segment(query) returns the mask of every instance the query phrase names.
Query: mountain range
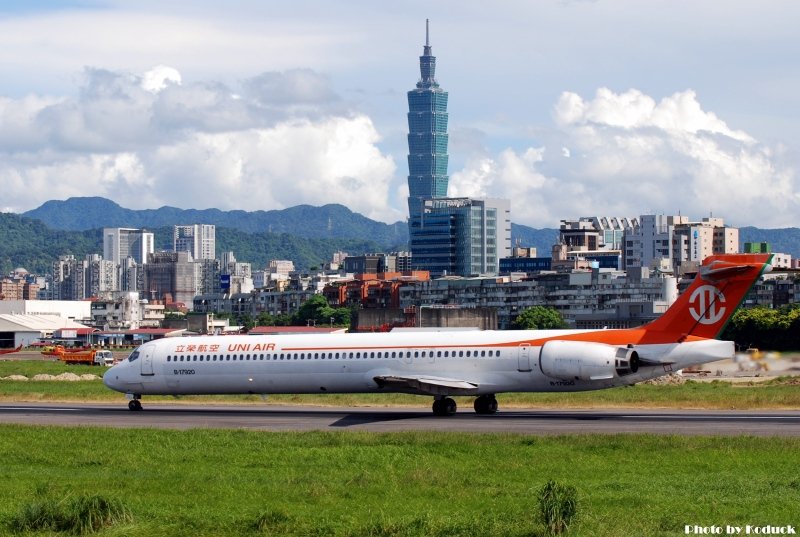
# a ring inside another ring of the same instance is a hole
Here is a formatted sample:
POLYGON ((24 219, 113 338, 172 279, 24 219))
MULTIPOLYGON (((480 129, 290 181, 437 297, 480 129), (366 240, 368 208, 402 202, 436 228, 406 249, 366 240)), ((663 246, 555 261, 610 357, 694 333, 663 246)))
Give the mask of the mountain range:
MULTIPOLYGON (((157 209, 135 210, 124 208, 112 201, 101 197, 76 197, 65 200, 51 200, 21 216, 41 221, 50 229, 68 231, 85 231, 107 227, 122 227, 154 229, 171 226, 202 223, 250 234, 268 233, 285 234, 308 239, 354 239, 376 243, 381 251, 408 250, 408 228, 406 222, 400 221, 390 224, 372 220, 339 204, 330 204, 319 207, 301 205, 280 210, 246 212, 240 210, 224 211, 217 209, 181 209, 167 206, 157 209)), ((522 225, 512 224, 512 240, 526 246, 536 247, 547 255, 558 236, 558 229, 537 229, 522 225)), ((167 244, 157 240, 157 248, 171 248, 171 234, 167 244)), ((224 245, 221 241, 217 230, 218 251, 224 245)), ((238 251, 234 250, 238 257, 245 259, 238 251)))
MULTIPOLYGON (((238 259, 252 263, 254 268, 263 267, 270 258, 292 259, 298 268, 309 268, 329 260, 333 252, 340 250, 353 254, 408 249, 408 224, 400 221, 390 224, 374 221, 337 203, 317 207, 301 205, 282 210, 252 211, 208 209, 202 210, 162 207, 158 209, 137 210, 127 209, 110 200, 99 197, 77 197, 61 201, 53 200, 21 215, 0 214, 0 268, 3 274, 20 265, 33 272, 48 271, 50 265, 59 255, 70 254, 80 258, 89 253, 102 253, 102 227, 144 228, 155 233, 156 249, 170 249, 172 245, 172 226, 203 223, 216 225, 217 252, 233 251, 238 259)), ((800 228, 766 229, 743 227, 740 231, 740 242, 769 242, 773 250, 800 257, 800 228)), ((539 255, 549 255, 551 247, 558 239, 558 230, 554 228, 538 229, 512 223, 512 243, 537 248, 539 255)))

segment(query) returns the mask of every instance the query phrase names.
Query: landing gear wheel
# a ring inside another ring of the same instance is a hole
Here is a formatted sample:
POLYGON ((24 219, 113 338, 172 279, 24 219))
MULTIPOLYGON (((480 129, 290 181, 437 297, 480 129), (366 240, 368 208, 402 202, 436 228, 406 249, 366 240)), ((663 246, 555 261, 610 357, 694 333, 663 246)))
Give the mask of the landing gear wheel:
POLYGON ((139 399, 134 399, 130 401, 129 400, 128 406, 130 411, 141 411, 142 409, 142 405, 139 399))
POLYGON ((457 410, 457 406, 455 401, 451 398, 447 397, 448 398, 435 399, 433 403, 433 411, 434 415, 439 416, 450 416, 455 414, 457 410))
POLYGON ((477 414, 493 414, 497 412, 498 408, 498 404, 496 398, 492 393, 487 395, 482 395, 477 398, 474 403, 474 409, 477 414))

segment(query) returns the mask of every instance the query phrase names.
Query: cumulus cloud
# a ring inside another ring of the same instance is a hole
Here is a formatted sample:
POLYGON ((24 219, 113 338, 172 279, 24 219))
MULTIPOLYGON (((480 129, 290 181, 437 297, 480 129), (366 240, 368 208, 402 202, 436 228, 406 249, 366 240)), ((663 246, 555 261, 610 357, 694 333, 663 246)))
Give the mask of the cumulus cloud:
POLYGON ((239 92, 215 82, 183 83, 180 73, 171 67, 159 66, 141 75, 87 68, 77 97, 0 99, 0 123, 15 128, 0 130, 0 180, 4 186, 4 205, 22 212, 50 199, 93 195, 106 196, 130 208, 149 208, 164 205, 183 207, 257 210, 282 208, 302 203, 341 203, 372 218, 390 221, 403 217, 389 206, 389 189, 395 170, 394 160, 377 149, 380 137, 368 116, 337 110, 341 104, 326 78, 308 70, 264 74, 245 82, 239 92))
POLYGON ((775 149, 765 146, 743 131, 733 129, 713 113, 703 110, 693 90, 678 92, 659 101, 634 89, 619 94, 601 87, 589 100, 568 91, 561 95, 553 109, 554 122, 558 129, 543 146, 522 151, 507 149, 495 158, 474 159, 463 170, 453 174, 454 190, 471 194, 510 198, 512 202, 512 219, 516 222, 542 227, 555 227, 560 219, 592 215, 636 216, 649 213, 672 214, 680 213, 699 219, 712 213, 735 225, 777 227, 793 225, 800 205, 800 189, 793 170, 782 163, 775 149))

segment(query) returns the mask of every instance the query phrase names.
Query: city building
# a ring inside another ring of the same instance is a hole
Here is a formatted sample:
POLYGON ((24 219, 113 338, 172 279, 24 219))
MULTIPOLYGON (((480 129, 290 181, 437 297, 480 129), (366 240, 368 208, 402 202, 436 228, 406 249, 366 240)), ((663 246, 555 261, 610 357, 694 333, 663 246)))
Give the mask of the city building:
POLYGON ((429 281, 429 274, 425 271, 413 271, 415 272, 358 273, 353 280, 334 282, 325 286, 322 292, 331 307, 351 307, 375 309, 394 308, 400 308, 399 289, 405 285, 413 285, 420 281, 429 281))
POLYGON ((39 289, 39 285, 24 278, 16 277, 0 278, 0 300, 33 300, 37 298, 39 289))
POLYGON ((195 273, 195 281, 197 290, 197 294, 206 294, 219 293, 221 290, 221 262, 217 259, 202 259, 194 261, 195 273))
POLYGON ((223 257, 220 269, 221 273, 221 281, 220 290, 229 294, 242 293, 248 293, 254 289, 251 267, 251 263, 238 262, 235 257, 233 252, 226 252, 223 257))
POLYGON ((195 224, 193 225, 178 225, 174 226, 173 237, 173 252, 186 251, 190 252, 194 260, 198 260, 205 259, 212 260, 216 258, 215 242, 215 225, 201 224, 195 224))
POLYGON ((687 216, 649 215, 642 215, 639 220, 639 225, 625 232, 623 255, 623 267, 627 269, 637 267, 654 267, 662 265, 663 260, 675 274, 688 271, 698 266, 704 258, 713 254, 738 253, 738 229, 724 225, 723 218, 704 218, 700 221, 691 221, 687 216))
POLYGON ((634 229, 639 223, 637 218, 598 216, 582 217, 577 220, 560 220, 559 242, 567 246, 568 251, 620 250, 624 239, 625 231, 634 229))
POLYGON ((85 266, 83 262, 76 260, 73 255, 62 255, 52 264, 52 300, 65 301, 82 300, 86 298, 85 277, 85 266))
POLYGON ((511 237, 510 204, 509 200, 460 198, 423 199, 421 213, 409 216, 411 263, 413 270, 428 270, 434 278, 444 275, 461 275, 498 274, 500 258, 509 257, 511 253, 511 237))
POLYGON ((95 327, 104 330, 139 329, 142 318, 142 305, 137 292, 111 292, 107 298, 98 299, 91 301, 91 324, 95 327))
POLYGON ((773 268, 780 269, 796 269, 800 267, 797 262, 797 259, 793 259, 790 254, 772 252, 771 244, 765 242, 755 243, 745 242, 742 249, 744 253, 772 253, 773 257, 771 261, 773 268))
POLYGON ((144 267, 145 275, 145 298, 149 301, 162 301, 167 305, 183 305, 190 308, 196 295, 195 266, 188 251, 180 252, 158 252, 149 255, 148 262, 144 267))
POLYGON ((391 253, 379 253, 367 254, 356 256, 349 256, 344 258, 343 267, 344 272, 358 274, 371 274, 395 272, 406 272, 410 270, 411 262, 411 255, 407 252, 395 252, 391 253))
POLYGON ((294 272, 295 268, 292 260, 270 260, 268 264, 268 270, 270 274, 276 274, 288 276, 292 272, 294 272))
POLYGON ((143 230, 130 228, 104 228, 103 233, 103 259, 111 261, 117 265, 121 265, 124 260, 129 257, 133 259, 139 266, 148 262, 148 256, 154 252, 154 234, 143 230))
POLYGON ((91 254, 86 256, 85 263, 85 274, 86 282, 84 287, 86 292, 86 298, 91 297, 97 297, 106 292, 118 291, 120 289, 119 280, 120 273, 119 266, 112 261, 103 259, 99 254, 91 254))
POLYGON ((589 329, 600 328, 627 328, 641 325, 658 317, 678 297, 675 277, 654 276, 646 269, 633 270, 627 275, 622 271, 592 269, 560 273, 541 273, 521 280, 508 277, 484 277, 470 278, 454 277, 442 278, 399 288, 401 308, 485 308, 496 310, 498 329, 509 329, 516 317, 527 308, 539 305, 557 309, 572 327, 589 329))

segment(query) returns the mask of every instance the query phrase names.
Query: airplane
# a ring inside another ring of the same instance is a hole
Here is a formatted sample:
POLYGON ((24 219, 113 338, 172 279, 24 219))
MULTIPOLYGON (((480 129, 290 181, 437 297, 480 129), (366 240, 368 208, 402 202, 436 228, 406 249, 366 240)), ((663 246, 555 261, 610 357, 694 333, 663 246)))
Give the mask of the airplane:
POLYGON ((734 342, 715 340, 760 275, 771 270, 772 254, 725 254, 706 258, 692 283, 660 317, 640 327, 627 329, 486 331, 395 331, 386 333, 208 336, 165 338, 144 343, 135 349, 128 358, 108 370, 103 378, 106 387, 127 394, 129 410, 142 410, 142 395, 353 393, 396 392, 432 396, 435 416, 455 415, 457 408, 453 395, 475 396, 474 409, 477 414, 494 414, 498 409, 496 394, 504 392, 567 392, 593 390, 630 385, 689 367, 734 356, 734 342))

